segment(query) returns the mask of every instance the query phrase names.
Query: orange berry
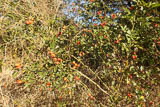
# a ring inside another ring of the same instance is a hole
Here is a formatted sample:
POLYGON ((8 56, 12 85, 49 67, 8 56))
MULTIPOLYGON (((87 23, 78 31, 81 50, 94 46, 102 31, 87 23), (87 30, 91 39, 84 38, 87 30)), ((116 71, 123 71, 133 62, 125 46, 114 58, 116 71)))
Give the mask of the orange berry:
POLYGON ((74 66, 76 64, 74 60, 72 63, 74 66))
POLYGON ((77 67, 78 64, 76 62, 74 66, 77 67))
POLYGON ((121 41, 119 40, 118 40, 113 43, 117 44, 121 41))
POLYGON ((33 20, 27 20, 25 23, 28 25, 33 23, 33 20))
POLYGON ((16 69, 20 69, 21 67, 21 65, 19 64, 17 64, 15 65, 16 69))
POLYGON ((48 53, 50 56, 53 52, 52 51, 48 51, 48 53))
POLYGON ((50 54, 50 56, 53 58, 57 56, 53 53, 50 54))
POLYGON ((63 26, 64 31, 66 28, 66 26, 63 26))
POLYGON ((62 59, 61 58, 57 58, 57 61, 62 62, 62 59))
POLYGON ((63 99, 63 97, 61 96, 59 96, 59 99, 63 99))
POLYGON ((74 65, 77 67, 80 67, 80 65, 78 64, 74 65))
POLYGON ((53 62, 57 65, 61 62, 53 62))
POLYGON ((49 88, 49 91, 52 91, 52 88, 49 88))
POLYGON ((18 84, 22 84, 24 82, 21 80, 17 80, 16 83, 18 84))
POLYGON ((52 58, 53 62, 57 62, 57 58, 53 58, 53 60, 52 58))
POLYGON ((98 10, 97 15, 100 15, 102 12, 103 11, 99 11, 98 10))
POLYGON ((89 98, 92 100, 96 99, 89 93, 88 94, 89 98))
POLYGON ((76 24, 74 25, 77 27, 80 25, 76 24))
POLYGON ((88 30, 88 32, 92 32, 92 30, 88 30))
POLYGON ((72 3, 72 6, 76 5, 74 4, 76 3, 72 3))
POLYGON ((74 76, 75 81, 76 80, 80 80, 81 79, 77 76, 74 76))
POLYGON ((103 16, 99 17, 102 19, 105 17, 103 16))
POLYGON ((160 45, 160 41, 158 41, 157 44, 160 45))
POLYGON ((2 86, 5 88, 7 88, 7 84, 6 83, 2 86))
POLYGON ((69 95, 73 94, 71 93, 73 92, 69 91, 69 95))
POLYGON ((84 52, 80 52, 79 55, 80 56, 84 56, 84 52))
POLYGON ((49 82, 45 85, 50 86, 52 84, 49 82))
POLYGON ((113 20, 114 19, 116 18, 116 14, 113 14, 111 15, 113 20))
POLYGON ((64 81, 68 81, 67 77, 64 77, 64 81))
POLYGON ((73 66, 73 69, 77 68, 75 67, 77 66, 73 66))
POLYGON ((42 90, 42 88, 40 88, 40 93, 42 90))
POLYGON ((83 32, 82 36, 86 36, 85 32, 84 34, 83 32))
POLYGON ((91 95, 89 92, 88 94, 89 98, 91 95))
POLYGON ((90 96, 90 99, 92 100, 96 99, 92 96, 90 96))
POLYGON ((43 82, 44 81, 39 81, 39 84, 42 84, 43 82))
POLYGON ((105 34, 104 36, 105 40, 107 37, 105 34))

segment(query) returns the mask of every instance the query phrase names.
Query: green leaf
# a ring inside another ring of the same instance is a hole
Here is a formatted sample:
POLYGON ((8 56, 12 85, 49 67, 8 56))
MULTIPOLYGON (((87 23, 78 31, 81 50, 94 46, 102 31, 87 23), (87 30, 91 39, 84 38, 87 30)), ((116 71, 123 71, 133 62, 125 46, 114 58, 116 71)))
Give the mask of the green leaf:
POLYGON ((127 12, 129 13, 127 14, 131 14, 131 13, 128 8, 123 7, 123 9, 127 12))
POLYGON ((152 4, 151 7, 153 8, 160 7, 160 4, 154 3, 156 4, 152 4))
POLYGON ((57 43, 53 40, 50 44, 50 48, 53 49, 55 47, 55 43, 57 43))

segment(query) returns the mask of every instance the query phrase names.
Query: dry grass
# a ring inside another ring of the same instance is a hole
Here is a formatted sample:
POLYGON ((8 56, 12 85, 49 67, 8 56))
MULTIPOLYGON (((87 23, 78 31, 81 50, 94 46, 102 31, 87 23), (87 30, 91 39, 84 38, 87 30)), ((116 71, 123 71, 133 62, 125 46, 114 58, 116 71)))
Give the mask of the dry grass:
MULTIPOLYGON (((36 54, 37 50, 42 50, 42 52, 44 47, 45 49, 44 42, 45 42, 43 37, 42 37, 40 33, 35 34, 34 38, 27 37, 20 26, 24 26, 24 21, 30 19, 38 20, 41 24, 43 26, 47 26, 49 22, 48 21, 52 20, 58 16, 61 12, 59 9, 62 4, 62 0, 25 0, 17 1, 13 2, 13 0, 4 0, 1 3, 0 13, 3 15, 0 18, 0 28, 1 32, 0 33, 0 41, 1 45, 0 54, 1 63, 0 65, 1 69, 0 78, 0 104, 4 107, 14 107, 17 105, 25 107, 31 107, 37 105, 37 107, 39 107, 38 104, 42 103, 45 101, 40 101, 40 96, 43 96, 39 89, 39 87, 32 87, 32 89, 29 89, 25 87, 16 84, 16 80, 22 78, 27 67, 29 67, 33 65, 35 61, 42 61, 42 60, 45 55, 46 58, 45 52, 40 55, 36 54), (23 71, 22 68, 20 70, 14 69, 15 65, 15 64, 19 64, 23 65, 23 71), (29 48, 33 46, 36 46, 34 47, 32 53, 29 48), (4 38, 8 38, 8 41, 4 41, 4 38), (7 36, 9 35, 13 36, 11 38, 7 36)), ((51 36, 49 31, 48 35, 48 39, 52 37, 54 33, 52 31, 52 36, 51 36)), ((49 93, 44 95, 46 95, 46 97, 51 95, 49 93)))

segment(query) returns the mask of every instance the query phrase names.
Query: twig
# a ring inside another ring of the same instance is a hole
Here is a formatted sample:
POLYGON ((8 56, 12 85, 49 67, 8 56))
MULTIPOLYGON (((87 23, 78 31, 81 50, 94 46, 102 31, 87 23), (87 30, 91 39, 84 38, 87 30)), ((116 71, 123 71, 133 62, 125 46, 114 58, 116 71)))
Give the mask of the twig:
POLYGON ((90 81, 95 85, 103 92, 107 95, 110 96, 105 90, 100 87, 97 83, 92 80, 87 76, 81 72, 79 71, 77 71, 78 73, 90 81))
MULTIPOLYGON (((107 92, 103 89, 95 82, 87 76, 81 72, 79 71, 77 71, 78 73, 90 81, 95 85, 103 92, 107 95, 110 96, 107 92)), ((88 66, 86 67, 91 71, 92 71, 93 74, 95 74, 88 66)), ((72 55, 71 57, 72 57, 78 60, 79 61, 76 57, 72 55)), ((82 61, 81 63, 84 65, 82 61)))
POLYGON ((110 90, 109 87, 107 87, 99 77, 98 75, 97 77, 97 73, 96 73, 89 67, 85 65, 82 61, 77 59, 75 56, 72 55, 70 56, 74 58, 78 61, 84 66, 89 69, 92 73, 93 74, 99 79, 108 90, 110 90))

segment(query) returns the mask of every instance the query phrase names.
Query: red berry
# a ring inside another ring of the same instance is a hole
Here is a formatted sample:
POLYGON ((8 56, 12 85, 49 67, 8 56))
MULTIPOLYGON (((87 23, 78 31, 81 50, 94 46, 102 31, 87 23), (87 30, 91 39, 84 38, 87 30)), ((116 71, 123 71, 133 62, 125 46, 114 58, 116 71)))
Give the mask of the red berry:
POLYGON ((118 41, 113 42, 116 44, 118 44, 118 41))
POLYGON ((128 93, 128 97, 132 97, 131 93, 128 93))
POLYGON ((109 54, 106 54, 107 57, 109 57, 109 54))
POLYGON ((106 22, 104 22, 100 24, 103 28, 106 24, 106 22))
POLYGON ((151 100, 149 104, 152 105, 155 103, 152 101, 151 100))
POLYGON ((72 6, 76 5, 74 4, 76 3, 72 3, 72 6))
POLYGON ((130 73, 129 78, 132 79, 132 75, 130 73))
POLYGON ((129 10, 133 10, 134 7, 132 5, 129 9, 129 10))
POLYGON ((76 11, 76 8, 73 8, 73 11, 76 11))
POLYGON ((160 47, 160 41, 156 43, 159 45, 160 47))
POLYGON ((136 55, 136 52, 133 52, 134 55, 136 55))
POLYGON ((78 40, 77 45, 80 45, 80 41, 79 42, 78 40))
POLYGON ((97 26, 96 22, 94 25, 95 26, 97 26))
POLYGON ((107 37, 105 34, 104 36, 105 40, 107 37))
POLYGON ((100 19, 103 19, 104 17, 105 16, 101 16, 100 19))
POLYGON ((113 43, 117 44, 121 41, 119 40, 118 40, 113 43))
POLYGON ((154 24, 155 27, 158 27, 158 24, 154 24))
POLYGON ((116 14, 112 14, 111 16, 113 20, 114 19, 116 18, 116 14))
POLYGON ((93 19, 93 23, 95 20, 97 19, 93 19))
POLYGON ((157 40, 154 40, 154 43, 157 43, 157 40))
POLYGON ((132 58, 135 59, 138 57, 135 55, 133 55, 132 58))
POLYGON ((99 11, 98 10, 97 15, 100 15, 102 12, 103 11, 99 11))
POLYGON ((59 36, 63 34, 63 32, 59 32, 56 36, 58 37, 59 36))

